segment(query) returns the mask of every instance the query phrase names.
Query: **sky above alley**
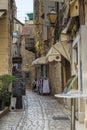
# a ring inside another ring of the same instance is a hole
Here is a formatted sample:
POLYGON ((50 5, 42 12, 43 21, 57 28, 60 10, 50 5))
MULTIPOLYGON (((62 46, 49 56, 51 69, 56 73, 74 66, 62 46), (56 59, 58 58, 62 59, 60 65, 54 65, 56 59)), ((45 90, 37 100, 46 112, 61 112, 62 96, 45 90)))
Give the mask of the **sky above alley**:
POLYGON ((33 0, 14 0, 16 1, 17 11, 17 17, 20 21, 24 23, 25 17, 27 17, 27 15, 25 14, 33 12, 33 0))

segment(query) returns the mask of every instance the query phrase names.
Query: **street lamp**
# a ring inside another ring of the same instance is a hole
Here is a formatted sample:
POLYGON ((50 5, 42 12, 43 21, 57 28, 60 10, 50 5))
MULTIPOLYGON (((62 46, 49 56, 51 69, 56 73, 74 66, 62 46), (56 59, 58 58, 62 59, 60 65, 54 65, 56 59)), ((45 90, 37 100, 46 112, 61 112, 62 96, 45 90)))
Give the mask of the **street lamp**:
POLYGON ((58 14, 57 13, 53 8, 47 15, 50 23, 52 25, 54 25, 57 19, 58 14))

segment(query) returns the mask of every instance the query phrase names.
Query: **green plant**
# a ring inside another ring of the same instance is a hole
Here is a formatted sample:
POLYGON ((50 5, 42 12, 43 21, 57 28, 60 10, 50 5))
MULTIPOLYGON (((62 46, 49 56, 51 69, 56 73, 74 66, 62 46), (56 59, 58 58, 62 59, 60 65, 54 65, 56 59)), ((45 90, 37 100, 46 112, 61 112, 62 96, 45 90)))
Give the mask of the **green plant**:
POLYGON ((0 98, 6 101, 9 101, 10 97, 10 95, 9 91, 5 90, 1 89, 3 90, 0 90, 0 98))
POLYGON ((10 83, 16 80, 16 78, 10 75, 6 75, 8 74, 0 76, 0 99, 2 99, 6 101, 8 101, 10 99, 10 95, 9 88, 10 83))
POLYGON ((1 76, 0 77, 0 81, 2 82, 3 86, 3 87, 8 88, 9 84, 17 79, 14 79, 16 78, 10 75, 3 75, 1 76))

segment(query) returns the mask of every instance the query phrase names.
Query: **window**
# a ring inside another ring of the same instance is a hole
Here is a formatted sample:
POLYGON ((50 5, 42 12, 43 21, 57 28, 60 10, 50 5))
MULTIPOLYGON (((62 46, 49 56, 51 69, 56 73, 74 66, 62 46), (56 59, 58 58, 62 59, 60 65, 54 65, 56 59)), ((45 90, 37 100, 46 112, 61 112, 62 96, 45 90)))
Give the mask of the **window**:
POLYGON ((25 40, 26 44, 29 43, 30 44, 34 44, 34 38, 26 38, 25 40))

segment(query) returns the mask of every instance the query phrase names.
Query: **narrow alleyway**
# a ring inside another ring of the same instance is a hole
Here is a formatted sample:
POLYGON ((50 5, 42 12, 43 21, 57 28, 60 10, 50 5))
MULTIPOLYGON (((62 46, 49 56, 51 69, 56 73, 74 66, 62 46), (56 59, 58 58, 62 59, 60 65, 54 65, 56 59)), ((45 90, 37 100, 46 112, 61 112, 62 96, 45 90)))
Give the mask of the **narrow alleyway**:
POLYGON ((0 130, 70 130, 70 121, 67 117, 67 114, 64 108, 63 109, 63 105, 58 103, 54 97, 47 96, 43 96, 37 95, 37 93, 29 91, 27 91, 26 98, 27 104, 26 102, 26 107, 25 111, 23 110, 18 110, 9 112, 7 115, 0 119, 0 130), (63 117, 63 119, 58 119, 58 117, 63 117))

